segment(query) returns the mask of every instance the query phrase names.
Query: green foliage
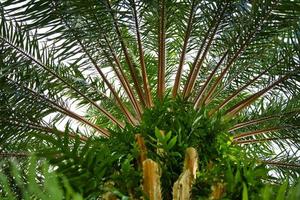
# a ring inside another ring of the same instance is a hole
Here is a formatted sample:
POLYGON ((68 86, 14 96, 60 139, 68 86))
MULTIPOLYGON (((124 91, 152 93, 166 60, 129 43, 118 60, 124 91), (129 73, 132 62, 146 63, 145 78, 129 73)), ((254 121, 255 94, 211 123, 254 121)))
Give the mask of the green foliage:
POLYGON ((74 191, 65 177, 57 174, 45 161, 38 162, 34 156, 29 159, 24 163, 22 171, 19 164, 15 162, 2 162, 0 170, 0 195, 1 199, 13 200, 16 199, 22 199, 29 200, 34 199, 49 200, 54 199, 79 200, 83 200, 82 196, 75 192, 74 191))
MULTIPOLYGON (((116 131, 108 138, 92 137, 83 142, 77 137, 73 139, 69 139, 67 128, 63 137, 58 137, 52 141, 52 146, 41 151, 38 155, 47 158, 51 166, 55 166, 55 171, 49 173, 49 165, 42 164, 41 172, 35 171, 36 159, 31 161, 24 179, 28 187, 16 179, 16 183, 8 184, 6 176, 1 175, 4 192, 4 197, 13 198, 15 194, 11 190, 13 184, 17 185, 17 190, 29 192, 28 196, 43 199, 51 198, 56 195, 55 199, 68 198, 75 198, 80 194, 86 199, 94 199, 109 192, 122 199, 137 198, 143 196, 141 185, 141 168, 138 164, 139 150, 135 140, 135 134, 140 133, 144 138, 148 153, 148 157, 159 163, 162 172, 161 177, 164 199, 171 199, 173 185, 182 172, 185 149, 192 146, 196 148, 199 154, 199 170, 196 181, 193 187, 193 198, 206 199, 211 195, 216 184, 221 184, 223 188, 222 199, 270 199, 276 197, 277 199, 292 198, 297 195, 298 190, 288 187, 288 181, 282 185, 265 183, 272 179, 268 174, 270 170, 263 164, 241 147, 234 145, 232 138, 226 132, 227 123, 220 118, 209 118, 203 109, 197 112, 193 109, 189 109, 190 104, 185 104, 181 99, 173 100, 169 99, 164 103, 146 111, 143 117, 144 123, 136 127, 127 124, 125 129, 116 131), (43 175, 43 184, 34 182, 35 176, 40 173, 43 175), (183 113, 180 118, 169 118, 175 113, 183 113), (145 124, 152 121, 150 128, 145 124), (204 141, 200 144, 193 140, 204 141), (162 131, 161 127, 170 127, 162 131), (56 174, 63 174, 57 178, 56 174), (73 194, 73 190, 79 194, 73 194)), ((17 168, 13 164, 13 176, 19 177, 17 168)))
POLYGON ((84 143, 77 138, 75 141, 69 139, 67 134, 63 137, 57 139, 54 143, 53 147, 44 149, 44 151, 39 153, 39 155, 47 158, 50 164, 56 167, 55 171, 65 176, 70 183, 72 187, 86 198, 91 199, 107 192, 111 192, 125 195, 129 195, 127 191, 133 189, 132 193, 141 195, 140 186, 140 181, 141 177, 140 172, 136 167, 136 160, 138 156, 138 152, 136 146, 133 132, 122 133, 118 132, 111 135, 109 139, 103 138, 90 138, 84 143), (124 184, 124 179, 129 180, 124 184))
POLYGON ((155 107, 144 112, 141 125, 137 127, 137 132, 141 133, 145 137, 155 137, 159 139, 160 133, 157 129, 161 129, 165 133, 164 140, 171 140, 171 135, 175 146, 183 151, 190 146, 194 147, 198 150, 202 160, 206 162, 214 155, 218 156, 214 148, 206 148, 210 145, 213 145, 217 135, 225 131, 230 124, 226 123, 217 115, 209 117, 208 112, 205 108, 198 110, 193 110, 192 104, 180 99, 172 100, 167 98, 163 103, 157 102, 155 107), (199 142, 197 141, 207 141, 205 142, 199 142))

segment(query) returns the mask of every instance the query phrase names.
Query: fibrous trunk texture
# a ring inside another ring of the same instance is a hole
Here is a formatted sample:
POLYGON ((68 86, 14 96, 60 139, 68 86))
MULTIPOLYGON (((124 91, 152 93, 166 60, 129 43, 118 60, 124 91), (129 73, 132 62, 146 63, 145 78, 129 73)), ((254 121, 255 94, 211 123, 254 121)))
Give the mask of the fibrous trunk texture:
POLYGON ((198 168, 198 155, 196 149, 189 147, 186 151, 184 165, 183 171, 176 182, 174 183, 173 190, 173 200, 189 200, 191 195, 191 191, 192 185, 194 181, 196 178, 196 172, 198 168))
POLYGON ((163 199, 161 197, 160 178, 160 172, 159 167, 157 163, 150 159, 146 159, 143 163, 143 190, 146 195, 149 199, 150 200, 159 200, 163 199))

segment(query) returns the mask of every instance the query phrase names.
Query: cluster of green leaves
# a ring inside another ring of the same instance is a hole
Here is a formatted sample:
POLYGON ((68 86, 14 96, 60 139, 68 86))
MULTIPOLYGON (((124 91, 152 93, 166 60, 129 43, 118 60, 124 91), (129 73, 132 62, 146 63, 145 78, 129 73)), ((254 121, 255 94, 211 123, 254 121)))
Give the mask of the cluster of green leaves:
POLYGON ((19 163, 12 161, 8 162, 2 161, 0 168, 0 198, 4 200, 14 200, 19 199, 30 200, 35 199, 50 200, 55 199, 78 200, 83 200, 82 196, 74 191, 70 185, 67 179, 62 175, 57 174, 51 166, 45 161, 38 161, 34 156, 29 159, 19 163))
POLYGON ((128 131, 126 132, 116 132, 111 135, 110 138, 102 138, 92 137, 83 142, 77 137, 74 139, 70 139, 66 130, 64 137, 58 137, 51 141, 51 146, 39 152, 39 156, 47 158, 51 166, 55 166, 55 171, 60 174, 63 174, 71 184, 72 188, 79 193, 86 199, 94 199, 108 192, 112 193, 119 197, 127 198, 130 196, 142 196, 140 185, 141 177, 141 172, 137 165, 137 161, 139 154, 135 142, 134 131, 128 131), (123 183, 125 179, 127 183, 123 183))
POLYGON ((246 149, 234 144, 232 136, 228 133, 228 129, 235 120, 241 120, 237 118, 230 121, 222 118, 219 114, 212 116, 208 116, 208 111, 204 108, 197 111, 193 109, 191 104, 179 98, 175 100, 171 99, 167 99, 162 103, 158 101, 156 105, 151 109, 145 111, 141 125, 137 127, 137 132, 142 134, 145 139, 149 157, 158 162, 162 169, 162 184, 163 194, 166 199, 171 199, 172 186, 182 172, 183 163, 186 147, 192 147, 196 148, 199 154, 199 170, 193 192, 193 198, 205 199, 209 198, 216 184, 223 184, 222 198, 227 199, 270 199, 275 197, 278 199, 290 199, 299 194, 291 189, 287 186, 288 182, 284 182, 282 186, 277 183, 272 184, 272 180, 277 181, 276 177, 272 177, 270 174, 273 169, 261 162, 257 154, 263 154, 264 148, 253 153, 249 153, 246 149))
POLYGON ((142 122, 137 128, 137 132, 142 134, 147 139, 149 137, 154 137, 159 139, 160 134, 156 131, 156 128, 163 131, 166 139, 170 139, 171 135, 175 136, 177 142, 173 145, 178 149, 184 150, 191 146, 196 148, 199 152, 200 157, 204 162, 213 159, 214 155, 218 157, 218 153, 215 148, 208 148, 209 146, 213 146, 217 135, 225 131, 231 125, 223 120, 220 115, 209 116, 207 109, 203 108, 199 110, 194 110, 192 104, 180 98, 174 99, 165 99, 163 102, 157 101, 155 106, 151 109, 145 110, 143 115, 142 122), (204 142, 198 142, 200 141, 206 141, 204 142))
POLYGON ((162 187, 165 195, 171 195, 171 189, 182 171, 183 162, 186 148, 193 147, 197 149, 201 161, 199 165, 206 165, 211 160, 213 160, 219 156, 219 152, 216 147, 217 135, 226 130, 226 125, 219 116, 209 118, 208 115, 207 110, 203 109, 196 111, 193 109, 192 104, 185 101, 179 98, 175 100, 171 99, 165 99, 163 102, 157 101, 154 107, 145 111, 140 125, 135 128, 135 132, 140 134, 145 138, 145 142, 148 150, 148 156, 159 163, 162 168, 162 187), (163 149, 160 151, 156 149, 163 149))
POLYGON ((259 191, 265 185, 264 181, 271 178, 268 175, 269 169, 263 164, 259 163, 255 157, 247 155, 244 149, 232 143, 232 138, 225 134, 220 133, 215 142, 215 146, 218 151, 218 156, 201 167, 197 175, 196 182, 193 189, 195 196, 200 199, 205 199, 210 196, 212 196, 213 190, 219 190, 220 196, 225 199, 244 199, 250 194, 248 199, 260 199, 261 197, 259 191))
POLYGON ((287 181, 285 181, 281 184, 273 183, 268 175, 269 169, 267 169, 265 165, 261 165, 249 160, 243 160, 243 162, 237 161, 227 160, 222 163, 214 163, 200 170, 197 176, 196 182, 193 188, 193 197, 200 200, 206 199, 219 192, 219 197, 224 200, 239 199, 246 200, 251 199, 255 200, 256 199, 269 200, 273 199, 280 200, 286 199, 287 200, 292 200, 299 199, 300 195, 299 190, 300 185, 299 182, 291 184, 287 181), (267 183, 266 180, 270 180, 267 183), (215 190, 215 193, 211 192, 215 190))

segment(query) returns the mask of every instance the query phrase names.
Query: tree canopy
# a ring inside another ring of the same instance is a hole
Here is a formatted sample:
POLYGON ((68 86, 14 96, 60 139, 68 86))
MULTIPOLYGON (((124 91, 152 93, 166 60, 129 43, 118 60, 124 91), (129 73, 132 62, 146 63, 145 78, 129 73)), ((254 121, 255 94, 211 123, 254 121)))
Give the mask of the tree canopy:
POLYGON ((18 164, 4 162, 0 176, 0 194, 9 199, 13 197, 51 199, 58 190, 57 198, 78 198, 95 199, 109 193, 119 198, 137 199, 148 194, 143 189, 143 172, 141 160, 142 155, 158 163, 161 173, 162 195, 164 199, 172 199, 172 189, 175 181, 181 176, 186 150, 190 147, 195 148, 199 157, 199 169, 193 182, 192 199, 292 199, 297 199, 299 194, 296 183, 299 177, 300 97, 300 2, 289 0, 238 0, 88 0, 0 0, 0 156, 8 160, 17 158, 18 164), (23 165, 30 168, 21 172, 11 170, 23 165), (41 176, 35 187, 33 179, 35 175, 41 176), (35 154, 28 165, 25 157, 35 154), (55 191, 48 188, 47 182, 53 183, 55 191), (45 196, 36 195, 40 191, 49 191, 45 196), (54 179, 49 178, 49 173, 56 174, 54 179), (23 177, 21 182, 11 177, 23 177), (41 172, 32 170, 37 165, 41 172), (141 140, 145 143, 142 151, 141 140))

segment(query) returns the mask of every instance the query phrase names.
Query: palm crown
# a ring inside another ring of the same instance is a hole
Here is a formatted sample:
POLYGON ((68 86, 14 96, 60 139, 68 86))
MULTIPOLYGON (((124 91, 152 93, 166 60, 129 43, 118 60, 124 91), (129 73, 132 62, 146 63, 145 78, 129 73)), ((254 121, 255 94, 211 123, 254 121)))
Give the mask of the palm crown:
POLYGON ((146 193, 140 185, 142 176, 141 154, 156 161, 162 170, 161 184, 164 199, 171 198, 172 186, 181 174, 185 149, 193 146, 199 154, 199 169, 192 194, 199 197, 221 198, 238 198, 245 195, 245 188, 253 192, 251 197, 255 199, 257 188, 266 183, 280 183, 287 179, 294 181, 298 177, 299 161, 299 47, 300 2, 286 0, 270 1, 234 1, 162 0, 140 1, 131 0, 83 1, 79 0, 63 1, 40 0, 32 1, 9 0, 1 2, 0 47, 1 54, 0 89, 1 110, 0 119, 1 156, 16 157, 34 153, 41 157, 45 157, 56 170, 67 178, 74 189, 86 197, 95 197, 113 189, 134 199, 146 193), (263 182, 246 177, 249 170, 257 178, 263 182), (241 179, 229 178, 238 173, 243 174, 241 179), (264 173, 260 177, 259 172, 263 167, 264 173), (221 191, 218 197, 216 187, 221 191), (143 151, 140 143, 145 143, 143 151))

